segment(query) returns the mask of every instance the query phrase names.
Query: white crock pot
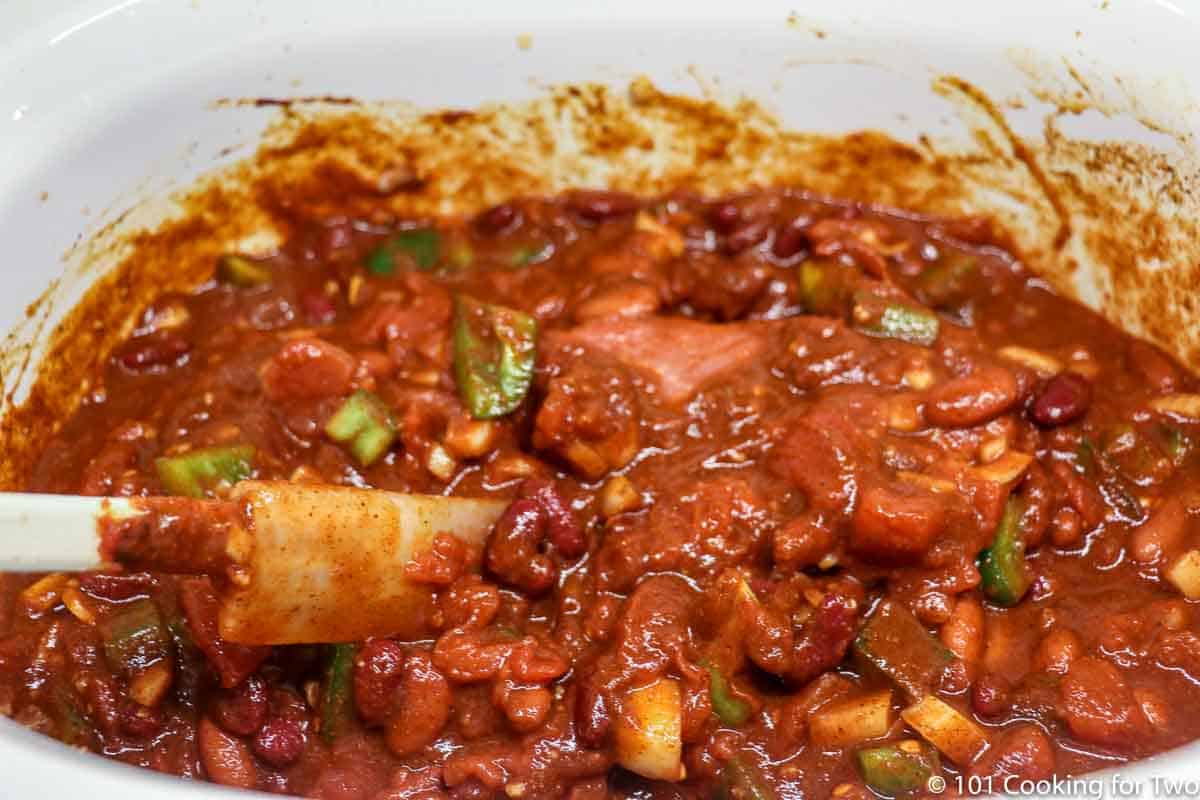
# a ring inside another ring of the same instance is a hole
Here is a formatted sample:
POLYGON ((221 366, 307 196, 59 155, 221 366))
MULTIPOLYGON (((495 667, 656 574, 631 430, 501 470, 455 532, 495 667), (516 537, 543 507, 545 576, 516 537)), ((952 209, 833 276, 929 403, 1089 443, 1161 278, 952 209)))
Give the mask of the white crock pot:
MULTIPOLYGON (((1077 143, 1118 140, 1148 147, 1131 167, 1159 171, 1159 182, 1127 173, 1114 183, 1168 218, 1156 235, 1179 243, 1179 260, 1132 246, 1126 255, 1094 246, 1093 230, 1062 251, 1050 268, 1060 287, 1187 358, 1200 338, 1200 308, 1186 297, 1200 285, 1188 227, 1200 203, 1191 191, 1200 101, 1190 82, 1200 71, 1200 3, 1181 0, 1009 0, 1005 3, 917 2, 650 2, 359 0, 317 3, 282 0, 12 0, 0 5, 0 330, 14 329, 13 347, 36 343, 102 269, 74 269, 79 244, 135 209, 152 221, 163 197, 208 171, 248 155, 275 110, 215 105, 218 98, 328 96, 406 100, 421 106, 471 107, 483 102, 533 99, 549 84, 595 80, 622 88, 641 73, 669 92, 754 97, 792 128, 829 133, 875 128, 922 148, 981 147, 980 129, 939 76, 960 76, 991 98, 1005 120, 1000 133, 1043 142, 1050 131, 1077 143), (1144 303, 1112 277, 1118 267, 1147 276, 1158 288, 1155 302, 1144 303), (28 325, 25 309, 59 277, 54 304, 39 305, 38 325, 28 325)), ((152 798, 167 794, 231 797, 218 787, 191 784, 78 753, 0 718, 0 797, 152 798)), ((1200 780, 1200 743, 1086 782, 1026 788, 1047 796, 1167 797, 1174 781, 1200 780)), ((10 359, 0 364, 6 407, 22 401, 31 373, 10 359)), ((1019 151, 991 142, 992 155, 1012 173, 1035 177, 1019 151)), ((1029 209, 984 191, 979 205, 1012 221, 1029 209)), ((1060 172, 1043 156, 1051 182, 1060 172)), ((1089 232, 1086 218, 1074 230, 1089 232)))

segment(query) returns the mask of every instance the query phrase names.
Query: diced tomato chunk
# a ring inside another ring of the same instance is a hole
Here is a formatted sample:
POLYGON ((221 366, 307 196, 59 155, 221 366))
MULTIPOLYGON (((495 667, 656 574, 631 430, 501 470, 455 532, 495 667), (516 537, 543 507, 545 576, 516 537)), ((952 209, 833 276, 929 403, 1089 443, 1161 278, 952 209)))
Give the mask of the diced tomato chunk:
POLYGON ((884 562, 899 563, 916 561, 927 551, 945 524, 945 507, 937 496, 920 488, 897 484, 893 486, 869 486, 864 490, 853 515, 850 544, 853 549, 865 557, 884 562))
POLYGON ((342 395, 348 392, 358 360, 341 348, 317 338, 302 338, 290 341, 264 365, 260 373, 264 392, 270 400, 308 399, 342 395))
POLYGON ((179 598, 195 643, 219 675, 221 684, 224 688, 232 688, 255 671, 271 652, 271 647, 242 645, 225 641, 219 636, 217 619, 219 604, 216 594, 208 578, 188 578, 179 583, 179 598))

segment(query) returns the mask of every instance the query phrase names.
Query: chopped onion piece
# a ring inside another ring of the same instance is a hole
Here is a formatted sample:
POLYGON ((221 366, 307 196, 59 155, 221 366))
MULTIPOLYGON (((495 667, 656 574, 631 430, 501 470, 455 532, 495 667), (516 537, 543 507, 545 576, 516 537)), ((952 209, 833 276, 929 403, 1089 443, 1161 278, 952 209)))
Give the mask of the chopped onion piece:
POLYGON ((1189 599, 1200 599, 1200 550, 1190 550, 1177 559, 1166 573, 1166 578, 1189 599))
POLYGON ((956 709, 931 693, 917 703, 904 710, 901 715, 905 722, 949 759, 962 767, 968 764, 988 745, 987 736, 978 725, 956 709))
POLYGON ((809 720, 810 741, 821 747, 841 747, 884 736, 888 733, 894 719, 892 708, 892 690, 887 689, 835 703, 814 713, 809 720))
POLYGON ((623 767, 644 777, 657 780, 678 781, 686 777, 682 763, 682 692, 678 680, 664 678, 651 685, 631 691, 624 699, 621 715, 616 718, 614 727, 617 760, 623 767))

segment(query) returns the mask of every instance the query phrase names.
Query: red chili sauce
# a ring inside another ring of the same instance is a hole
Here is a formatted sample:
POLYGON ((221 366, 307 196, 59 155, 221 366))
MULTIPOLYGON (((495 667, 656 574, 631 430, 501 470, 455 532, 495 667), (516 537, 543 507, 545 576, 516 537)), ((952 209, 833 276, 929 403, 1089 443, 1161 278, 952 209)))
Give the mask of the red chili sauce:
POLYGON ((582 191, 500 205, 472 219, 330 219, 301 232, 268 259, 225 257, 208 284, 155 302, 28 478, 28 490, 122 496, 182 494, 216 498, 247 476, 511 500, 486 543, 480 572, 450 536, 396 575, 432 585, 437 599, 423 638, 268 648, 222 641, 215 620, 220 587, 207 577, 111 567, 82 575, 4 576, 0 621, 0 710, 29 727, 115 759, 195 779, 324 798, 860 798, 921 793, 930 777, 1020 780, 1070 775, 1147 755, 1200 737, 1200 567, 1200 386, 1172 360, 1051 290, 1007 253, 984 220, 938 220, 816 199, 800 191, 756 191, 716 200, 582 191))

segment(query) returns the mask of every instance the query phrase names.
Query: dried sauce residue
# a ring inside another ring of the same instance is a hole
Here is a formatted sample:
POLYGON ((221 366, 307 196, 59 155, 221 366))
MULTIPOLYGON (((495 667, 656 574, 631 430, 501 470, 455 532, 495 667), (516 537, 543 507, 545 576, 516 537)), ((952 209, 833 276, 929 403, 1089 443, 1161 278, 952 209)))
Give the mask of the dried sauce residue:
POLYGON ((954 76, 942 76, 934 82, 934 90, 952 99, 964 99, 982 111, 1001 134, 1010 148, 1012 156, 1028 170, 1030 176, 1042 190, 1046 200, 1052 208, 1058 220, 1058 229, 1054 236, 1054 247, 1061 248, 1071 236, 1071 219, 1056 188, 1047 177, 1033 152, 1013 131, 1002 114, 986 94, 973 85, 962 79, 954 76))
MULTIPOLYGON (((552 194, 573 186, 604 186, 651 194, 683 187, 707 193, 729 192, 751 185, 789 184, 820 193, 935 214, 988 213, 1010 234, 1023 258, 1058 288, 1087 302, 1135 333, 1147 336, 1200 367, 1200 327, 1184 324, 1200 315, 1186 287, 1200 285, 1200 227, 1195 176, 1142 147, 1073 142, 1048 129, 1044 143, 1019 140, 986 94, 959 78, 942 78, 938 86, 977 110, 988 133, 977 150, 953 150, 928 140, 919 148, 869 130, 838 137, 790 131, 759 105, 746 99, 729 104, 663 93, 643 78, 624 93, 593 84, 558 87, 527 103, 425 113, 404 105, 347 103, 345 98, 314 98, 315 103, 267 99, 240 101, 212 113, 237 113, 241 104, 279 106, 281 111, 253 157, 203 180, 176 198, 176 213, 156 227, 125 233, 134 220, 88 243, 80 271, 104 270, 103 276, 47 340, 37 381, 25 402, 8 410, 0 424, 0 485, 18 487, 41 444, 86 392, 106 354, 126 335, 139 311, 163 291, 188 290, 211 276, 218 254, 230 250, 267 251, 301 224, 338 215, 365 218, 468 214, 516 195, 552 194)), ((15 371, 3 370, 9 392, 15 371)))

